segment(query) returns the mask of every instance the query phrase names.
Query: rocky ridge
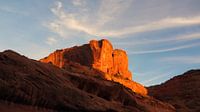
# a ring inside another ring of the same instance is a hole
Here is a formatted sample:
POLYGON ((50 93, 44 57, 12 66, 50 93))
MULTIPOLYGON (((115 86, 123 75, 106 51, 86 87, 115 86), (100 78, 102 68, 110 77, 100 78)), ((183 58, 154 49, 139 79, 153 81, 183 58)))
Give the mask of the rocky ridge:
POLYGON ((140 94, 144 95, 148 94, 146 88, 140 84, 136 82, 132 81, 132 75, 130 71, 128 69, 128 57, 125 51, 118 49, 113 49, 113 47, 111 43, 107 40, 103 39, 99 41, 95 40, 90 40, 89 44, 85 44, 81 46, 75 46, 75 47, 58 50, 52 53, 47 57, 44 58, 40 60, 41 62, 50 63, 64 69, 71 70, 73 69, 73 72, 81 72, 86 74, 87 75, 92 74, 92 75, 96 74, 97 77, 99 77, 103 78, 107 80, 111 80, 119 83, 129 88, 133 91, 140 94), (75 66, 77 67, 72 67, 75 66), (81 69, 76 69, 79 68, 81 69))
POLYGON ((0 52, 0 108, 2 112, 14 112, 24 112, 28 111, 35 112, 43 112, 56 111, 61 112, 65 111, 70 112, 175 112, 174 108, 171 105, 147 96, 143 96, 135 93, 131 90, 118 83, 112 82, 114 81, 103 80, 92 76, 88 76, 80 73, 76 73, 63 69, 57 67, 50 64, 43 63, 33 60, 27 58, 15 52, 9 50, 9 51, 0 52))
POLYGON ((149 94, 149 95, 154 97, 160 100, 167 102, 171 104, 176 108, 177 112, 200 112, 200 96, 199 98, 200 92, 200 70, 190 70, 182 75, 176 76, 173 78, 160 85, 152 86, 148 88, 149 94))

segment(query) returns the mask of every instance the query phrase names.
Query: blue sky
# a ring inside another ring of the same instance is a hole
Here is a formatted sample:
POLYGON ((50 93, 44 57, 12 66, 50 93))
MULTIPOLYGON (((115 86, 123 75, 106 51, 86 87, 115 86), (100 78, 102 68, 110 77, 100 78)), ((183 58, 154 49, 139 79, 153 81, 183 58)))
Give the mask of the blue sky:
POLYGON ((163 82, 174 76, 182 73, 190 69, 200 68, 200 5, 200 0, 19 0, 0 0, 0 51, 11 49, 20 53, 33 59, 39 59, 46 56, 50 53, 57 49, 65 48, 86 43, 92 39, 98 39, 105 38, 110 40, 113 44, 115 48, 120 48, 127 51, 129 58, 129 68, 133 74, 133 80, 141 83, 147 86, 163 82))

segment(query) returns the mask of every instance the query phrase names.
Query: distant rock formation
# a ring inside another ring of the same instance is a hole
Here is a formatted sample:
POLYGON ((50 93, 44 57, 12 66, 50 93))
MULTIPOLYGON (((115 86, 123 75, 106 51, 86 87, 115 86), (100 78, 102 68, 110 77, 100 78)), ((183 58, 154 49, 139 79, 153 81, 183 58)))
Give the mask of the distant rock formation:
MULTIPOLYGON (((90 40, 89 44, 85 44, 81 46, 77 46, 60 50, 55 51, 55 52, 50 54, 49 56, 44 58, 40 60, 41 62, 50 63, 51 63, 61 68, 64 68, 69 69, 69 63, 73 64, 76 63, 80 64, 81 67, 86 66, 92 69, 93 69, 93 71, 97 70, 103 73, 101 77, 103 77, 108 80, 112 80, 113 81, 118 82, 131 89, 135 92, 145 95, 147 94, 147 90, 140 84, 132 81, 132 75, 130 71, 128 69, 128 57, 125 51, 118 49, 113 49, 113 47, 111 43, 107 40, 103 39, 99 41, 95 40, 90 40)), ((78 71, 84 71, 80 69, 79 69, 78 71)))
MULTIPOLYGON (((175 112, 175 109, 170 104, 166 103, 160 101, 150 97, 137 94, 133 92, 129 89, 118 83, 89 76, 80 73, 76 73, 63 69, 57 67, 52 65, 29 59, 19 54, 9 50, 10 51, 0 52, 0 108, 1 112, 28 112, 26 111, 35 112, 49 112, 53 111, 64 112, 175 112)), ((78 65, 73 66, 78 68, 78 65)))
POLYGON ((153 86, 148 88, 150 97, 151 96, 153 96, 158 99, 169 103, 173 105, 177 110, 177 112, 200 112, 200 74, 200 70, 191 70, 181 75, 177 76, 171 79, 160 85, 153 86))

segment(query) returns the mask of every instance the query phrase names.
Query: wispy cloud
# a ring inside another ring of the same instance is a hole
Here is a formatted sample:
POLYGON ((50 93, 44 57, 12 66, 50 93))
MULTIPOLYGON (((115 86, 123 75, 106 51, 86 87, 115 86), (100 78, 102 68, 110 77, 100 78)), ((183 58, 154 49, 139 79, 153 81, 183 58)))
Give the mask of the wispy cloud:
POLYGON ((95 35, 96 33, 95 29, 92 28, 83 22, 83 20, 80 20, 76 19, 76 14, 74 13, 65 13, 63 6, 61 2, 57 2, 55 7, 51 9, 54 15, 55 14, 57 18, 57 19, 53 21, 48 24, 48 28, 52 30, 52 31, 56 33, 60 36, 65 38, 72 35, 74 34, 72 33, 76 34, 78 32, 83 32, 91 35, 95 35))
MULTIPOLYGON (((96 12, 98 13, 92 15, 95 17, 96 17, 94 23, 91 23, 91 22, 93 18, 87 18, 91 15, 88 12, 83 15, 81 15, 83 9, 79 10, 78 12, 70 13, 65 12, 64 9, 62 2, 57 2, 55 7, 50 10, 54 13, 53 14, 58 18, 48 24, 48 28, 62 37, 67 37, 70 35, 71 35, 79 33, 84 33, 88 35, 95 36, 106 37, 111 36, 111 37, 115 35, 111 34, 113 32, 108 32, 104 30, 101 30, 105 28, 105 24, 111 21, 115 18, 115 15, 120 15, 126 8, 126 7, 130 6, 130 0, 126 0, 126 2, 123 2, 123 0, 102 0, 100 8, 95 11, 96 12)), ((74 0, 73 1, 72 3, 76 6, 79 4, 81 4, 80 1, 74 0)), ((86 9, 86 7, 83 8, 86 9)))
POLYGON ((148 54, 157 53, 161 53, 175 51, 183 49, 192 48, 193 47, 200 46, 200 43, 196 43, 198 44, 193 44, 185 45, 174 47, 169 48, 161 49, 150 50, 142 51, 128 52, 128 54, 148 54))
POLYGON ((46 41, 46 42, 48 45, 52 45, 57 43, 57 41, 55 37, 48 37, 46 41))
POLYGON ((178 40, 189 40, 200 39, 200 33, 191 33, 193 34, 179 36, 174 39, 178 40))
POLYGON ((9 7, 3 6, 5 7, 0 7, 0 11, 6 12, 9 13, 17 14, 25 16, 30 15, 26 12, 21 10, 20 11, 16 9, 12 8, 14 7, 9 7))
POLYGON ((152 71, 147 71, 143 74, 141 74, 142 76, 140 77, 144 77, 146 78, 142 78, 140 82, 146 86, 150 86, 153 85, 158 84, 166 80, 170 80, 168 79, 172 77, 172 75, 176 75, 171 73, 173 72, 171 71, 174 67, 169 66, 171 67, 166 67, 164 68, 160 67, 159 69, 151 70, 152 71))
POLYGON ((170 57, 166 57, 161 59, 162 62, 174 62, 172 63, 176 62, 180 64, 200 64, 200 55, 198 56, 182 56, 170 57))
POLYGON ((125 28, 121 30, 114 31, 110 31, 104 32, 105 35, 110 36, 120 36, 125 35, 138 33, 142 33, 150 31, 160 30, 169 28, 173 28, 177 27, 193 25, 200 25, 200 16, 198 16, 194 17, 187 18, 181 17, 177 17, 164 19, 157 21, 142 25, 136 26, 130 26, 125 28))
POLYGON ((72 4, 75 6, 81 6, 85 5, 85 0, 72 0, 72 4))
POLYGON ((154 39, 150 38, 143 39, 126 42, 119 42, 113 43, 117 45, 129 46, 144 45, 159 44, 165 43, 168 42, 181 42, 195 40, 200 39, 200 33, 198 32, 196 33, 195 31, 194 33, 184 34, 174 36, 163 38, 154 39))
POLYGON ((167 74, 160 74, 156 76, 154 76, 151 78, 142 82, 142 84, 146 85, 150 85, 151 83, 156 81, 157 79, 157 81, 162 78, 170 75, 166 73, 167 74))
MULTIPOLYGON (((84 33, 91 36, 110 37, 122 37, 126 35, 133 35, 137 33, 142 33, 151 31, 160 30, 171 28, 181 27, 193 25, 200 25, 200 16, 186 17, 171 17, 158 20, 138 25, 133 25, 130 21, 130 25, 120 25, 117 27, 109 28, 113 26, 111 23, 121 17, 121 14, 125 13, 126 10, 130 7, 131 1, 127 0, 128 1, 118 0, 102 0, 100 5, 99 8, 95 9, 97 13, 93 14, 94 18, 90 18, 90 13, 86 12, 88 13, 80 14, 83 9, 76 12, 70 12, 65 11, 62 2, 57 2, 57 3, 56 7, 52 8, 52 9, 53 14, 57 17, 57 19, 50 22, 48 26, 48 28, 62 37, 67 37, 74 34, 80 33, 84 33), (95 17, 95 22, 93 22, 95 17), (111 24, 110 26, 108 25, 111 24)), ((73 0, 72 4, 73 3, 75 6, 79 6, 84 3, 82 3, 78 0, 73 0)), ((85 10, 88 7, 84 7, 85 10)))
MULTIPOLYGON (((122 0, 102 0, 99 9, 97 9, 97 24, 94 26, 102 27, 107 26, 105 25, 111 22, 117 18, 127 10, 131 5, 132 4, 132 0, 124 0, 126 1, 122 0)), ((98 31, 99 35, 102 35, 104 33, 103 29, 102 31, 98 31)), ((106 35, 106 31, 104 35, 106 36, 109 34, 106 35)))

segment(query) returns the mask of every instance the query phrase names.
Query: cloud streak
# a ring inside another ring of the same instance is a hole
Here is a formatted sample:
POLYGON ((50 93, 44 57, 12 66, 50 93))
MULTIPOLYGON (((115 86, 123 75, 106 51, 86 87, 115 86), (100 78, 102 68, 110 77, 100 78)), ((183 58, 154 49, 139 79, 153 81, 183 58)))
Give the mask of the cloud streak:
POLYGON ((142 82, 142 84, 147 85, 148 85, 155 81, 160 79, 169 75, 170 74, 161 74, 163 75, 158 75, 151 78, 142 82))
POLYGON ((147 86, 152 85, 154 83, 156 82, 154 81, 157 81, 165 77, 167 77, 172 73, 166 72, 168 73, 164 72, 166 73, 152 73, 154 74, 150 73, 145 74, 146 76, 150 75, 148 76, 154 76, 146 80, 142 81, 142 85, 143 84, 147 86), (155 74, 159 74, 160 75, 155 75, 155 74))
MULTIPOLYGON (((85 7, 81 10, 76 11, 78 12, 70 12, 70 13, 64 10, 64 7, 62 2, 57 2, 56 6, 52 9, 53 14, 57 17, 57 19, 52 21, 48 24, 48 28, 55 33, 62 37, 67 37, 71 35, 79 33, 83 33, 87 35, 94 36, 103 37, 122 38, 127 35, 132 35, 139 33, 143 33, 153 31, 166 29, 171 28, 182 27, 196 25, 200 25, 200 16, 186 17, 177 17, 165 18, 138 25, 133 25, 130 21, 129 25, 123 25, 122 21, 122 25, 116 26, 115 27, 110 23, 113 23, 113 21, 117 21, 121 16, 129 7, 131 3, 131 1, 115 0, 107 0, 109 1, 102 0, 101 4, 98 9, 93 9, 98 13, 94 14, 93 13, 93 18, 89 17, 92 15, 90 13, 82 12, 83 9, 88 9, 85 7), (94 18, 95 18, 95 22, 92 22, 94 18), (85 14, 80 14, 83 13, 85 14)), ((76 6, 80 4, 81 4, 79 0, 74 0, 73 3, 76 6)))
POLYGON ((25 16, 30 15, 26 12, 21 10, 14 9, 13 7, 7 7, 3 6, 5 7, 0 7, 0 11, 6 12, 9 13, 21 15, 25 16))
POLYGON ((175 57, 170 57, 162 58, 161 61, 164 62, 176 62, 182 64, 200 64, 200 56, 177 56, 175 57))
POLYGON ((85 1, 83 0, 72 0, 72 4, 75 6, 83 6, 85 3, 85 1))
POLYGON ((57 40, 53 37, 48 37, 46 41, 47 44, 49 45, 53 45, 57 43, 57 40))
POLYGON ((175 47, 162 49, 158 49, 152 50, 142 51, 128 52, 129 55, 134 54, 138 55, 141 54, 147 54, 158 53, 162 53, 174 51, 185 49, 195 47, 200 46, 200 43, 195 44, 185 45, 175 47))
POLYGON ((180 27, 194 25, 200 25, 200 16, 196 16, 196 17, 185 18, 181 17, 171 18, 164 19, 157 21, 152 22, 147 24, 136 26, 130 26, 126 28, 122 29, 124 30, 114 31, 110 31, 104 32, 105 35, 113 37, 111 36, 120 36, 125 35, 138 33, 142 33, 150 31, 160 30, 170 28, 180 27))
POLYGON ((148 39, 136 41, 136 40, 132 42, 118 42, 114 44, 118 45, 129 46, 144 45, 159 44, 170 42, 180 42, 189 41, 196 40, 200 39, 200 34, 199 32, 195 33, 197 32, 189 34, 183 34, 176 36, 169 37, 156 39, 148 39))

